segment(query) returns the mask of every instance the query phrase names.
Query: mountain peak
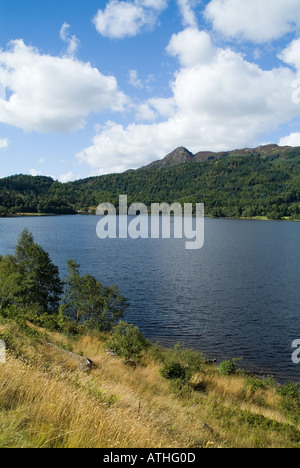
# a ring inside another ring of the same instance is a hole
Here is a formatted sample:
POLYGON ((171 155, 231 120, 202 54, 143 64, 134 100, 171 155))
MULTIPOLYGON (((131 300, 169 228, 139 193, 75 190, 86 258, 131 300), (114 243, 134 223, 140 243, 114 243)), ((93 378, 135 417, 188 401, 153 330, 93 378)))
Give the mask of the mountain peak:
POLYGON ((147 166, 149 168, 156 168, 158 167, 163 168, 180 164, 193 161, 194 155, 189 150, 184 147, 179 147, 167 155, 164 159, 156 161, 147 166))

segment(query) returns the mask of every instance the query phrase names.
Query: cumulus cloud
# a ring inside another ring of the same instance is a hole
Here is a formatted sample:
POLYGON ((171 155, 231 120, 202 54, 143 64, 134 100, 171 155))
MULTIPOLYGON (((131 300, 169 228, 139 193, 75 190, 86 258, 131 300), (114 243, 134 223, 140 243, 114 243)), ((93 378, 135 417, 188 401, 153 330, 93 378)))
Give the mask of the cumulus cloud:
POLYGON ((93 20, 97 30, 102 36, 111 38, 120 39, 126 37, 133 37, 140 33, 143 29, 152 29, 156 23, 160 12, 166 8, 168 4, 167 0, 138 0, 128 1, 110 0, 107 4, 104 10, 99 10, 93 20))
POLYGON ((5 88, 1 82, 0 83, 0 99, 5 100, 6 98, 6 92, 5 88))
POLYGON ((34 47, 28 46, 21 39, 12 42, 7 50, 0 50, 0 83, 11 92, 8 100, 0 98, 0 122, 18 127, 30 131, 68 133, 85 127, 85 118, 92 112, 100 112, 104 110, 121 111, 126 103, 126 97, 118 88, 116 79, 112 76, 105 76, 89 63, 84 63, 69 57, 56 57, 41 54, 34 47))
POLYGON ((296 147, 300 146, 300 133, 298 132, 294 132, 296 133, 292 133, 288 136, 284 137, 280 139, 279 144, 281 146, 287 146, 296 147))
POLYGON ((35 177, 38 176, 42 175, 42 172, 37 170, 33 168, 29 170, 29 173, 30 175, 35 177))
POLYGON ((160 117, 164 118, 168 118, 174 115, 175 115, 176 109, 176 105, 174 100, 172 96, 171 98, 152 98, 147 101, 147 105, 155 111, 160 117))
POLYGON ((152 109, 158 114, 161 120, 153 123, 136 123, 125 126, 112 122, 107 123, 104 127, 98 129, 91 146, 80 152, 77 156, 80 161, 88 164, 94 168, 95 173, 120 172, 130 168, 137 168, 165 155, 177 146, 185 146, 193 152, 204 150, 220 151, 252 145, 265 132, 270 131, 300 115, 300 108, 292 102, 292 84, 296 76, 295 72, 288 67, 282 67, 267 71, 248 61, 241 55, 228 48, 215 48, 207 33, 189 28, 171 39, 167 51, 178 58, 180 67, 174 76, 171 86, 172 97, 167 99, 161 98, 147 100, 143 109, 145 113, 152 109))
POLYGON ((164 151, 169 142, 169 132, 163 135, 163 125, 154 124, 150 125, 140 124, 132 124, 125 128, 123 126, 113 122, 108 122, 105 126, 93 139, 93 145, 77 154, 79 161, 86 163, 94 169, 96 174, 103 174, 121 172, 131 168, 137 168, 150 161, 154 158, 159 158, 164 156, 164 151))
POLYGON ((157 116, 156 112, 146 103, 145 103, 137 106, 136 111, 136 120, 139 121, 155 121, 157 116))
POLYGON ((0 150, 3 149, 4 149, 8 148, 9 144, 9 142, 7 138, 4 139, 0 138, 0 150))
POLYGON ((196 28, 198 25, 196 15, 193 9, 199 1, 195 0, 177 0, 178 5, 183 19, 183 26, 188 27, 196 28))
POLYGON ((205 12, 206 18, 211 21, 215 30, 228 37, 245 39, 258 43, 263 43, 272 40, 278 39, 287 34, 296 30, 300 27, 300 17, 299 0, 211 0, 207 6, 205 12))
POLYGON ((295 67, 296 69, 300 70, 300 39, 294 39, 278 56, 279 58, 286 63, 295 67))
POLYGON ((76 36, 74 35, 70 36, 69 32, 70 28, 70 26, 68 23, 64 23, 61 28, 60 33, 60 37, 62 40, 68 44, 67 51, 67 55, 73 57, 74 57, 78 49, 80 42, 76 36))
POLYGON ((65 174, 61 174, 58 179, 58 181, 62 183, 66 183, 79 179, 79 176, 77 176, 71 171, 69 171, 69 172, 65 174))
POLYGON ((178 56, 181 65, 189 67, 191 66, 210 61, 215 56, 216 50, 212 44, 209 34, 194 28, 188 28, 181 32, 173 35, 169 44, 167 47, 167 52, 173 56, 178 56))

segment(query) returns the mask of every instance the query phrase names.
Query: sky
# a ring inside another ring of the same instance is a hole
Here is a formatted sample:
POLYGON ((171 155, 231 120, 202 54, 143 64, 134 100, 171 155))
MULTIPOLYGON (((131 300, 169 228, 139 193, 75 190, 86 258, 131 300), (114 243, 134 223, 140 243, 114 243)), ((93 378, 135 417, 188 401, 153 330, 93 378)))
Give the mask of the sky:
POLYGON ((299 0, 37 0, 0 0, 0 178, 15 174, 47 175, 62 182, 138 168, 163 157, 181 145, 195 153, 201 151, 223 151, 271 143, 300 147, 300 15, 299 0))

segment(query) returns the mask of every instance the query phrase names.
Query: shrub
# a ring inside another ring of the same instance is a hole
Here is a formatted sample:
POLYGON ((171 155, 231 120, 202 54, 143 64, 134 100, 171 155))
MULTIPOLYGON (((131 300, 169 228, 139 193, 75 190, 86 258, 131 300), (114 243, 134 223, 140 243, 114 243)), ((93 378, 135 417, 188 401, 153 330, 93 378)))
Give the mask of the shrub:
POLYGON ((202 354, 196 351, 184 348, 183 348, 181 344, 176 344, 174 347, 166 351, 161 357, 162 363, 163 361, 163 366, 160 372, 162 376, 168 380, 179 380, 183 383, 188 383, 194 374, 201 371, 203 364, 205 360, 202 354))
POLYGON ((291 382, 284 385, 278 389, 278 392, 281 396, 292 399, 296 401, 300 404, 300 384, 298 383, 291 382))
POLYGON ((246 387, 250 387, 253 392, 257 390, 265 390, 271 387, 275 387, 275 381, 273 377, 272 376, 268 376, 268 377, 263 379, 257 378, 247 378, 245 383, 246 387))
POLYGON ((149 345, 149 341, 145 338, 142 332, 135 325, 120 321, 118 325, 114 327, 109 344, 109 346, 117 355, 125 358, 126 359, 132 359, 136 361, 140 361, 142 351, 146 349, 149 345))
POLYGON ((290 416, 293 422, 299 425, 300 419, 300 390, 299 383, 290 382, 285 384, 277 389, 278 393, 281 395, 282 399, 280 405, 281 409, 290 416))
POLYGON ((186 370, 183 366, 183 365, 178 362, 173 361, 175 362, 166 362, 160 372, 162 376, 163 377, 168 380, 185 380, 187 374, 186 370))
POLYGON ((225 375, 232 375, 236 374, 238 370, 237 363, 240 359, 234 359, 231 361, 225 361, 221 363, 218 367, 219 373, 225 375))

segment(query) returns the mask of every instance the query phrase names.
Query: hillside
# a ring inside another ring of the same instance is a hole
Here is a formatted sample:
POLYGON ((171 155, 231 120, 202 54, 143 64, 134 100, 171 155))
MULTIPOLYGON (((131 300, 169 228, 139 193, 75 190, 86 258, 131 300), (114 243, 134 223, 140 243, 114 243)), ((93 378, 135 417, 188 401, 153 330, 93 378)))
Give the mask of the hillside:
MULTIPOLYGON (((7 345, 7 362, 1 365, 0 382, 0 448, 190 448, 299 448, 300 433, 299 418, 299 392, 294 384, 279 388, 271 379, 261 380, 240 372, 229 376, 220 373, 215 365, 205 362, 189 384, 182 384, 177 380, 168 381, 159 373, 164 361, 170 356, 170 352, 154 346, 144 352, 141 363, 134 368, 125 364, 122 358, 115 357, 106 351, 109 339, 108 334, 72 336, 39 328, 27 322, 19 325, 10 321, 0 323, 0 339, 4 339, 7 345), (88 356, 95 364, 89 373, 79 369, 76 354, 88 356)), ((180 355, 178 351, 173 351, 173 358, 180 355)))
POLYGON ((127 194, 129 203, 140 201, 148 206, 155 202, 204 203, 206 215, 217 217, 266 217, 270 219, 300 219, 300 148, 280 147, 276 145, 270 145, 252 149, 246 149, 223 153, 200 152, 194 155, 184 148, 179 148, 162 160, 135 171, 89 178, 65 184, 60 183, 47 177, 36 177, 20 175, 0 179, 0 216, 7 216, 28 213, 63 214, 92 213, 100 203, 109 202, 117 206, 119 194, 127 194))

